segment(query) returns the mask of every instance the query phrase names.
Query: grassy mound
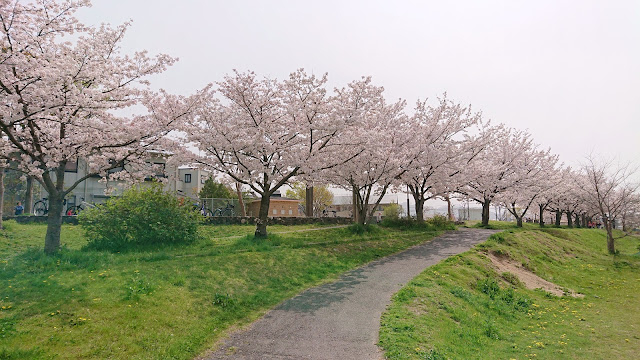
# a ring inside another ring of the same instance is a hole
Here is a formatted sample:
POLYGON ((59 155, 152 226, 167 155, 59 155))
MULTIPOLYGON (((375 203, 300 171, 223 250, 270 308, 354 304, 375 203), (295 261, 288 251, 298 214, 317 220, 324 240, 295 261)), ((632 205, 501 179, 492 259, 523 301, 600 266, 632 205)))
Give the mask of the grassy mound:
POLYGON ((392 304, 383 316, 379 341, 388 359, 548 359, 569 358, 582 359, 635 358, 640 352, 640 313, 637 306, 637 295, 640 291, 640 259, 637 238, 627 237, 616 242, 621 255, 611 256, 607 254, 605 232, 593 229, 510 230, 493 235, 488 241, 463 254, 451 258, 426 270, 395 295, 392 304), (497 271, 485 254, 507 259, 526 270, 565 289, 567 294, 575 292, 585 297, 556 296, 542 290, 529 290, 513 273, 497 271))

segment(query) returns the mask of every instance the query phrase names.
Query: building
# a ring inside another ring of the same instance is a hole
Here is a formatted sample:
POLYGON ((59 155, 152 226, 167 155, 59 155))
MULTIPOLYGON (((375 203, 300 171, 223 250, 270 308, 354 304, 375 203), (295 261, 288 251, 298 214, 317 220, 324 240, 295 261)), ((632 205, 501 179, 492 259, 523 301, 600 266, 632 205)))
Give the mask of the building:
MULTIPOLYGON (((305 216, 301 210, 301 200, 282 197, 280 193, 276 192, 270 197, 269 212, 269 217, 300 217, 305 216)), ((260 198, 247 203, 246 207, 247 211, 247 216, 252 217, 258 217, 260 208, 260 198)))
MULTIPOLYGON (((210 172, 196 167, 186 166, 175 167, 167 166, 167 159, 170 154, 159 152, 150 152, 147 162, 152 168, 150 175, 144 180, 160 179, 163 183, 166 190, 175 192, 178 196, 196 199, 206 180, 211 176, 210 172)), ((108 198, 121 194, 125 182, 119 181, 105 181, 99 176, 91 176, 83 181, 67 195, 67 208, 85 202, 93 204, 103 204, 108 198)), ((87 164, 84 160, 80 159, 74 162, 68 162, 65 169, 65 186, 71 185, 86 175, 87 164)), ((118 172, 123 168, 115 168, 110 172, 118 172)), ((46 191, 42 189, 43 197, 47 197, 46 191)))

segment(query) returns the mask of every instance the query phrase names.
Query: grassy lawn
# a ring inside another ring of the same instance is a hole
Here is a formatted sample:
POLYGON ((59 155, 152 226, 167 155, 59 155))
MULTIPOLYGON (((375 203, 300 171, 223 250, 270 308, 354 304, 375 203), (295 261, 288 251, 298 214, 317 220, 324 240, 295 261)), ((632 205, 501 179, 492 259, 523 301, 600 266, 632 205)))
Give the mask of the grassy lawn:
POLYGON ((312 226, 270 226, 271 233, 282 232, 257 243, 251 238, 254 226, 201 226, 202 239, 188 246, 114 253, 82 250, 85 241, 80 226, 63 225, 62 236, 63 249, 57 256, 47 257, 42 252, 45 225, 22 225, 7 220, 6 227, 0 234, 0 359, 83 359, 87 358, 142 359, 190 359, 205 351, 230 330, 248 324, 282 301, 309 287, 337 277, 340 273, 377 258, 425 241, 434 236, 437 232, 405 231, 375 227, 374 231, 358 235, 345 228, 300 232, 290 231, 308 229, 312 226))
POLYGON ((532 227, 522 230, 510 230, 494 235, 486 242, 465 253, 429 268, 394 296, 393 302, 383 316, 379 341, 388 359, 637 359, 640 353, 640 315, 638 299, 640 292, 640 266, 639 239, 630 236, 616 241, 620 255, 612 256, 606 253, 606 235, 603 230, 589 229, 562 229, 550 228, 542 230, 532 227), (510 273, 497 273, 483 254, 489 252, 503 258, 508 257, 539 276, 560 286, 584 295, 584 297, 556 296, 541 290, 528 290, 510 273))

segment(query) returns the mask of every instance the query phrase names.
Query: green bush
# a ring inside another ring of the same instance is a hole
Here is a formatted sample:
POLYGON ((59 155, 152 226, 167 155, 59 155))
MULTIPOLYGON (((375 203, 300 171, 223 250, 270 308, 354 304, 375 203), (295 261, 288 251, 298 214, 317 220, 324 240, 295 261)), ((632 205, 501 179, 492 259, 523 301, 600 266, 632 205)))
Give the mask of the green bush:
POLYGON ((350 233, 358 235, 362 235, 366 233, 369 234, 374 234, 379 232, 380 230, 376 225, 368 224, 361 224, 355 223, 353 224, 348 226, 347 229, 350 233))
POLYGON ((453 226, 452 222, 445 216, 441 215, 434 215, 433 217, 427 220, 427 222, 437 228, 442 229, 448 228, 453 226))
POLYGON ((165 192, 160 184, 153 184, 149 186, 134 187, 124 192, 122 196, 108 200, 106 204, 83 211, 79 216, 79 222, 83 227, 89 241, 88 247, 102 250, 121 251, 132 247, 165 244, 183 244, 193 242, 197 237, 197 229, 200 218, 199 214, 187 204, 183 205, 173 194, 165 192))

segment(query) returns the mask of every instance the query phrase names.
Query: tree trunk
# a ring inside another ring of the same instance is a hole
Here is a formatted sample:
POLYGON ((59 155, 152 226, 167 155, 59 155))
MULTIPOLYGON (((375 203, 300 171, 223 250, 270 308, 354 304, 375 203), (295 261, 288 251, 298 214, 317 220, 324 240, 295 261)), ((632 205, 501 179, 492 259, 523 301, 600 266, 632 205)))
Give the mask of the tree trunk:
POLYGON ((455 221, 453 214, 450 198, 448 194, 445 197, 446 203, 447 201, 448 219, 450 221, 455 221))
POLYGON ((576 211, 575 216, 575 226, 578 228, 584 227, 584 224, 581 224, 580 220, 580 216, 576 211))
POLYGON ((555 214, 555 225, 556 227, 560 227, 562 212, 563 211, 556 211, 555 214))
POLYGON ((363 225, 369 222, 368 213, 366 204, 362 203, 359 203, 358 209, 359 213, 358 218, 358 223, 362 225, 363 225))
POLYGON ((270 198, 270 194, 264 193, 262 197, 260 202, 259 215, 256 224, 256 230, 254 236, 257 237, 267 237, 268 233, 267 232, 267 225, 269 212, 270 198))
POLYGON ((243 197, 241 196, 243 195, 242 193, 240 184, 236 182, 236 192, 238 197, 239 209, 240 213, 242 217, 246 217, 246 210, 243 197))
POLYGON ((5 173, 4 168, 0 168, 0 229, 3 229, 3 220, 4 198, 4 194, 5 190, 4 185, 4 177, 5 173))
POLYGON ((612 231, 612 225, 610 220, 605 216, 603 218, 604 225, 607 233, 607 249, 610 255, 611 254, 615 254, 615 246, 614 239, 612 231))
POLYGON ((424 223, 424 199, 418 199, 414 197, 415 202, 416 214, 416 221, 421 224, 424 223))
POLYGON ((567 221, 568 225, 569 228, 573 228, 573 225, 572 212, 567 211, 566 213, 567 217, 567 221))
POLYGON ((540 227, 544 227, 544 207, 543 205, 539 205, 539 223, 540 227))
POLYGON ((482 205, 482 225, 484 226, 488 226, 489 222, 490 212, 490 200, 485 200, 485 201, 482 205))
POLYGON ((33 178, 30 176, 28 176, 26 182, 26 189, 24 203, 24 214, 31 214, 33 211, 33 178))
POLYGON ((49 199, 48 219, 47 224, 48 224, 45 239, 45 246, 44 251, 48 254, 52 254, 58 251, 60 247, 60 242, 64 197, 57 191, 52 191, 48 193, 49 199))
POLYGON ((315 216, 313 206, 314 195, 313 192, 313 186, 308 186, 306 187, 305 196, 305 213, 306 217, 313 217, 315 216))
POLYGON ((523 220, 522 216, 515 216, 517 221, 517 227, 523 227, 523 220))
POLYGON ((358 202, 357 189, 353 186, 352 193, 352 211, 353 219, 354 223, 359 223, 358 202))

